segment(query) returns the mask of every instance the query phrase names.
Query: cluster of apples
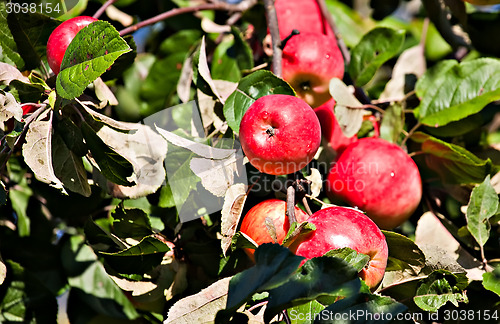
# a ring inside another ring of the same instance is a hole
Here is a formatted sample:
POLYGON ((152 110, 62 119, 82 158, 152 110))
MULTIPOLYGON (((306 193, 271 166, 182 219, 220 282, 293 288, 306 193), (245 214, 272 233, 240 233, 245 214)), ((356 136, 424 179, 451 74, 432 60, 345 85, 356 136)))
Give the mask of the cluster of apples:
MULTIPOLYGON (((369 263, 359 274, 372 289, 383 279, 388 257, 388 249, 385 237, 380 229, 393 229, 407 220, 418 207, 423 192, 418 167, 400 146, 379 138, 361 138, 344 136, 334 115, 334 101, 329 92, 329 83, 332 78, 343 78, 344 62, 335 37, 315 0, 277 0, 275 3, 281 38, 286 38, 295 30, 301 32, 289 39, 283 49, 283 79, 290 83, 299 97, 283 95, 267 95, 256 100, 242 117, 239 135, 243 151, 252 165, 261 172, 274 175, 289 174, 300 170, 312 160, 320 145, 322 136, 338 154, 329 171, 325 184, 326 193, 332 200, 345 202, 358 209, 346 207, 326 207, 309 216, 299 208, 295 208, 297 222, 307 221, 315 225, 317 230, 297 239, 289 248, 298 255, 308 258, 318 257, 333 249, 348 247, 370 257, 369 263)), ((239 230, 259 244, 275 242, 281 244, 289 229, 289 222, 286 213, 286 202, 278 199, 270 199, 253 206, 244 217, 239 230), (265 220, 272 220, 276 235, 272 238, 265 220)), ((253 249, 246 249, 247 254, 253 259, 253 249)))

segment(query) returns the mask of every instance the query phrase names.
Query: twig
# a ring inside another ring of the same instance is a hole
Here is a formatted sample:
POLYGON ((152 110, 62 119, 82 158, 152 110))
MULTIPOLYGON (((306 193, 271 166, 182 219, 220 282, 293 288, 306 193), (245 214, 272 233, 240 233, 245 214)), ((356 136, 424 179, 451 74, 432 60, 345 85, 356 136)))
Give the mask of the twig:
POLYGON ((335 36, 337 40, 337 43, 343 55, 345 64, 348 65, 350 62, 351 56, 350 58, 350 53, 347 47, 340 34, 338 29, 332 16, 328 10, 325 0, 316 0, 323 16, 327 21, 335 36))
POLYGON ((107 8, 118 0, 109 0, 101 6, 96 12, 93 16, 93 18, 97 19, 104 13, 107 8))
POLYGON ((305 195, 302 199, 302 202, 306 210, 306 212, 310 217, 312 214, 312 212, 309 206, 306 196, 305 195))
POLYGON ((169 18, 175 16, 182 14, 201 11, 206 10, 219 10, 233 12, 244 11, 250 8, 256 4, 258 0, 248 0, 240 2, 239 4, 229 4, 225 2, 219 1, 218 2, 202 4, 198 6, 175 8, 151 18, 143 21, 134 25, 127 27, 120 31, 120 36, 128 34, 146 26, 154 24, 158 22, 169 18))
POLYGON ((352 109, 373 109, 377 111, 382 114, 386 113, 385 112, 383 109, 375 105, 369 104, 365 104, 361 106, 355 106, 357 107, 351 106, 346 106, 347 108, 352 109))
POLYGON ((295 212, 295 189, 293 185, 289 185, 287 189, 286 211, 286 213, 287 217, 288 216, 290 227, 291 227, 293 223, 297 221, 296 219, 295 212))
POLYGON ((264 0, 264 4, 265 8, 267 23, 270 31, 272 42, 273 53, 272 62, 272 71, 276 76, 281 77, 282 75, 282 54, 281 41, 279 32, 278 21, 276 11, 274 4, 274 0, 264 0))
POLYGON ((417 123, 408 133, 402 141, 400 145, 401 147, 405 145, 406 142, 413 134, 422 124, 419 122, 417 122, 417 123))
POLYGON ((375 99, 370 102, 375 105, 378 104, 383 104, 395 102, 402 102, 406 100, 410 97, 416 93, 416 91, 415 90, 411 90, 402 97, 398 98, 393 98, 375 99))

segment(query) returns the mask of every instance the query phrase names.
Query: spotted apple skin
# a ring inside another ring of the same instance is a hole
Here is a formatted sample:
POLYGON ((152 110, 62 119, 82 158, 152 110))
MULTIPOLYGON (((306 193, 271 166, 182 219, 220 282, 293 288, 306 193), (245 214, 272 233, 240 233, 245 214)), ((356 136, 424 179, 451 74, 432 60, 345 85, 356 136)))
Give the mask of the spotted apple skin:
POLYGON ((363 138, 349 145, 333 165, 327 178, 326 185, 327 194, 331 199, 343 201, 365 212, 382 229, 392 229, 404 223, 413 213, 419 205, 422 195, 422 186, 420 174, 417 166, 410 156, 397 145, 380 138, 363 138))
MULTIPOLYGON (((286 202, 278 199, 270 199, 259 203, 251 208, 246 214, 240 227, 240 231, 246 234, 259 245, 266 243, 275 243, 266 226, 266 218, 269 218, 272 222, 276 231, 276 243, 281 244, 289 229, 289 220, 286 214, 286 202)), ((309 216, 299 208, 295 206, 295 215, 297 222, 304 222, 309 216)), ((246 254, 254 261, 254 249, 245 249, 246 254)))

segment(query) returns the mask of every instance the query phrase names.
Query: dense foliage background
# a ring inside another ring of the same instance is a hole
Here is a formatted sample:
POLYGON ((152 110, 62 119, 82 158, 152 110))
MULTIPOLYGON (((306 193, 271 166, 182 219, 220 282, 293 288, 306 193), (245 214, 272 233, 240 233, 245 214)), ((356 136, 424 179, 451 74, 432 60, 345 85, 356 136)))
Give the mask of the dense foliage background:
MULTIPOLYGON (((458 0, 388 1, 324 1, 350 56, 343 82, 336 80, 342 90, 332 93, 340 106, 355 96, 346 85, 356 88, 355 94, 365 112, 374 118, 363 121, 355 131, 359 137, 373 136, 373 120, 380 124, 380 137, 402 146, 415 159, 422 177, 424 194, 419 207, 406 224, 385 233, 389 246, 389 263, 383 283, 372 293, 355 275, 364 266, 363 258, 349 250, 334 257, 307 261, 302 272, 296 271, 301 259, 277 244, 259 247, 256 267, 240 248, 250 243, 236 231, 240 216, 259 201, 285 195, 269 183, 283 183, 286 178, 261 175, 247 163, 245 173, 236 170, 242 156, 237 153, 237 133, 242 114, 256 98, 273 93, 295 94, 289 85, 271 72, 265 7, 261 1, 118 0, 104 11, 98 22, 81 31, 70 46, 60 74, 56 77, 50 73, 45 54, 48 35, 62 21, 78 15, 94 15, 106 1, 84 0, 78 1, 18 1, 0 2, 0 257, 0 322, 42 323, 162 323, 229 321, 313 323, 314 319, 297 317, 292 314, 316 314, 325 309, 338 317, 358 311, 379 315, 373 319, 416 319, 421 322, 498 321, 500 308, 500 206, 498 196, 500 189, 500 41, 500 8, 496 6, 474 6, 458 0), (168 15, 136 30, 126 28, 163 13, 168 15), (198 212, 192 221, 181 223, 182 207, 198 212), (232 172, 228 178, 221 176, 221 164, 232 172), (27 10, 16 10, 14 4, 26 5, 27 10), (96 33, 105 37, 106 42, 92 36, 96 33), (183 206, 189 200, 198 206, 183 206)), ((324 148, 303 174, 314 183, 308 197, 313 211, 330 202, 320 187, 333 153, 324 148)), ((345 107, 340 118, 355 124, 363 116, 345 107)))

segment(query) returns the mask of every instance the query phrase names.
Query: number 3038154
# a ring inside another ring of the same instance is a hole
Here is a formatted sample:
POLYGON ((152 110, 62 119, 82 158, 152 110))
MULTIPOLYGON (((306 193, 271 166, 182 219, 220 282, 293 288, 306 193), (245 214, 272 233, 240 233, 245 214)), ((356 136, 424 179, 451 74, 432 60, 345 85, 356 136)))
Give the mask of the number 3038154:
POLYGON ((60 3, 53 4, 51 3, 38 3, 40 4, 32 3, 14 3, 10 0, 6 5, 6 13, 39 13, 46 14, 55 13, 59 13, 63 10, 60 9, 60 3))

